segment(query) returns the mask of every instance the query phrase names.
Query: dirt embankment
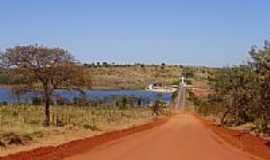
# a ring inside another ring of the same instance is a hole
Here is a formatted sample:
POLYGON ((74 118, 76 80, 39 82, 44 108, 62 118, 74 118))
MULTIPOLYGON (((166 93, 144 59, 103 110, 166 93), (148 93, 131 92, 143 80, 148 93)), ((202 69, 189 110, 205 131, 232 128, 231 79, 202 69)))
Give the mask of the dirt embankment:
POLYGON ((126 129, 115 131, 109 132, 104 134, 91 137, 83 139, 77 140, 64 144, 55 147, 53 146, 42 147, 29 151, 20 152, 18 153, 3 157, 0 157, 0 160, 59 160, 69 156, 78 154, 95 147, 96 146, 122 137, 146 130, 160 125, 165 123, 168 119, 169 118, 161 118, 163 119, 158 119, 153 121, 153 122, 126 129))
POLYGON ((270 141, 261 138, 261 137, 253 135, 245 131, 229 129, 227 128, 220 127, 215 124, 209 120, 206 120, 201 118, 196 115, 197 118, 201 120, 203 124, 210 128, 213 131, 226 142, 246 152, 248 152, 254 155, 264 159, 270 160, 270 141))

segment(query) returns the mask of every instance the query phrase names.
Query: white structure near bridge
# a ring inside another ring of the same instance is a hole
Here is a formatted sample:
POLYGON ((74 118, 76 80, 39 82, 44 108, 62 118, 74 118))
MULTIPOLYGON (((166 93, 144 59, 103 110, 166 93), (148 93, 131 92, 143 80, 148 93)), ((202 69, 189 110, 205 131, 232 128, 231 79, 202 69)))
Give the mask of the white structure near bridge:
POLYGON ((172 93, 176 91, 177 91, 178 87, 178 86, 173 85, 165 86, 160 85, 162 84, 156 83, 151 83, 146 89, 146 90, 156 92, 161 92, 172 93))
POLYGON ((187 85, 185 82, 185 77, 183 76, 182 75, 181 80, 180 86, 182 86, 186 87, 187 85))
POLYGON ((187 85, 185 81, 185 77, 184 76, 180 76, 180 80, 179 85, 170 85, 164 86, 160 83, 153 83, 149 84, 147 88, 145 89, 149 91, 160 92, 166 92, 171 93, 176 91, 180 88, 178 87, 187 87, 187 85))

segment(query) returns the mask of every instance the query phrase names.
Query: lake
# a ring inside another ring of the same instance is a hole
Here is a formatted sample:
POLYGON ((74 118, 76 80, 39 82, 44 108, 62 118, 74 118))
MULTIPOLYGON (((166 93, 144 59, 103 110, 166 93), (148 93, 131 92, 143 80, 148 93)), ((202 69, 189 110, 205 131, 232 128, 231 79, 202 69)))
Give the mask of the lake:
MULTIPOLYGON (((115 99, 123 97, 127 97, 132 98, 139 99, 143 105, 148 105, 152 103, 157 100, 161 100, 167 102, 165 103, 170 103, 171 99, 172 93, 166 93, 154 92, 142 90, 92 90, 86 91, 83 95, 79 92, 78 91, 60 90, 56 90, 54 94, 53 99, 55 99, 60 97, 64 99, 69 102, 73 102, 73 100, 77 97, 85 96, 88 100, 93 101, 101 101, 107 103, 112 103, 115 99)), ((13 95, 11 89, 7 88, 0 88, 0 103, 6 103, 11 104, 22 103, 31 104, 34 97, 39 97, 40 95, 41 94, 35 93, 28 93, 21 96, 17 97, 13 95)))

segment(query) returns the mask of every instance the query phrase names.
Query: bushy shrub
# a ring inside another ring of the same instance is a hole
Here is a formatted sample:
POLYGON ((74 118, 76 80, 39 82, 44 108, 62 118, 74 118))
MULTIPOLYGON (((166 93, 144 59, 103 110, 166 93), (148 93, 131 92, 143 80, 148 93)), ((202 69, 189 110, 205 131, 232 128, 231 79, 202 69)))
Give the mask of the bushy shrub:
POLYGON ((151 107, 153 114, 153 115, 157 115, 158 116, 165 112, 165 110, 167 107, 166 103, 160 100, 156 100, 151 107))
POLYGON ((42 103, 42 98, 40 97, 33 97, 32 100, 32 104, 35 105, 41 105, 42 103))

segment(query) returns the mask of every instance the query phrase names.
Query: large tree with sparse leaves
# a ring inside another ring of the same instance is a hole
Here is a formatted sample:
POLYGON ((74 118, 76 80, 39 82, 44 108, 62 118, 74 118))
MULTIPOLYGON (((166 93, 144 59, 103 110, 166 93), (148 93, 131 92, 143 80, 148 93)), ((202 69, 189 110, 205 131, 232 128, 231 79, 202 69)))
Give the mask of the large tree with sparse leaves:
POLYGON ((33 91, 37 91, 42 93, 44 104, 44 108, 45 116, 44 125, 49 127, 50 123, 50 106, 52 99, 53 92, 57 89, 75 89, 82 90, 91 88, 91 81, 90 76, 86 69, 76 61, 73 57, 67 50, 59 48, 48 48, 43 46, 35 45, 28 45, 26 46, 17 46, 13 48, 6 49, 6 51, 0 54, 0 63, 4 70, 7 71, 9 77, 14 84, 15 85, 11 85, 16 93, 23 93, 33 91))

